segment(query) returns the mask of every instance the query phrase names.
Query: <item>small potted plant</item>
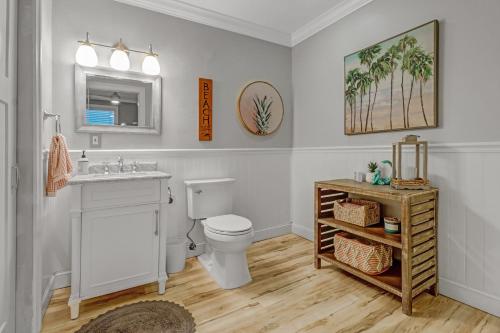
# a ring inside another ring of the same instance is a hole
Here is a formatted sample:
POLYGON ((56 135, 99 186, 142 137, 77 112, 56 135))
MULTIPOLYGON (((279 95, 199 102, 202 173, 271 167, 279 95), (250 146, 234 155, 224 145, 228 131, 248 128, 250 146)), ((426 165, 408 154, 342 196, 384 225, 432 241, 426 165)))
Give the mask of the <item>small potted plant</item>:
POLYGON ((373 182, 373 179, 375 175, 375 173, 378 167, 378 165, 376 162, 370 161, 368 164, 368 172, 366 176, 366 182, 371 183, 373 182))

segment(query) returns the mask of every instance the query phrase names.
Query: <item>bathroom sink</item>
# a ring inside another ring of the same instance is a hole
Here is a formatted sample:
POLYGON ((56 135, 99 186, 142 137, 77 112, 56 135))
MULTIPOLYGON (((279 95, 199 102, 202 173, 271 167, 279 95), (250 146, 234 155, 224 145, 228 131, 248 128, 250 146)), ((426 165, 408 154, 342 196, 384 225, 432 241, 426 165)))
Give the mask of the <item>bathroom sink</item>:
POLYGON ((170 174, 159 171, 140 171, 133 173, 134 172, 112 173, 107 174, 97 173, 93 173, 86 175, 76 175, 70 179, 69 184, 79 184, 97 182, 117 181, 121 181, 143 179, 152 179, 171 178, 170 174))

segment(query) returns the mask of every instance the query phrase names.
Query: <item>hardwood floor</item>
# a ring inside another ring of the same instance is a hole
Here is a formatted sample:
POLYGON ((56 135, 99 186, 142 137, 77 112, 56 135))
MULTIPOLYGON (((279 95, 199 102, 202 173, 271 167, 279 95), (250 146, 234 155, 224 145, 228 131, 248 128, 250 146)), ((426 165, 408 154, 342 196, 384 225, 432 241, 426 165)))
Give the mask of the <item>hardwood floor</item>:
POLYGON ((195 258, 188 259, 185 271, 169 276, 166 294, 161 296, 156 293, 156 284, 148 285, 82 302, 78 320, 69 320, 69 310, 67 303, 69 288, 56 290, 45 315, 42 332, 49 333, 73 332, 91 319, 116 307, 140 301, 165 299, 176 302, 186 307, 194 315, 197 325, 197 332, 350 332, 487 332, 500 332, 500 318, 494 316, 442 296, 434 297, 424 292, 414 301, 412 318, 402 314, 400 300, 384 291, 333 268, 313 269, 313 246, 311 242, 294 235, 286 235, 281 237, 259 242, 249 247, 248 256, 253 282, 239 289, 227 290, 219 289, 195 258))

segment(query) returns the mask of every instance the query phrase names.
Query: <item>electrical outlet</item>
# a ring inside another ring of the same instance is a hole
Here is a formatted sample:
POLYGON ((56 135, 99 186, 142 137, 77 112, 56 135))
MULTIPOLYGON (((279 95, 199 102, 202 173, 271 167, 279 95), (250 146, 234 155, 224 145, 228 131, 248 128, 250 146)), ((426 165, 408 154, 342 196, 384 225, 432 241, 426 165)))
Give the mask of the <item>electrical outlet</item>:
POLYGON ((90 147, 93 148, 101 148, 101 134, 90 134, 90 147))

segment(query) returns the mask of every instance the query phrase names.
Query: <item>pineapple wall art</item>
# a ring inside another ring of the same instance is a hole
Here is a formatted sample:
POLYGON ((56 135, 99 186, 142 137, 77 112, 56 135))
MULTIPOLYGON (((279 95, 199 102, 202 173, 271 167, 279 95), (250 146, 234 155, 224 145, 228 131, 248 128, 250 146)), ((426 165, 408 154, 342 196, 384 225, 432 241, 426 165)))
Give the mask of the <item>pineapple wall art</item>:
POLYGON ((269 83, 264 81, 255 81, 246 85, 243 89, 238 100, 238 111, 240 119, 244 127, 250 132, 255 135, 262 136, 270 135, 280 127, 284 113, 284 107, 282 99, 276 88, 269 83))
POLYGON ((424 128, 438 127, 437 95, 438 25, 438 21, 434 20, 411 30, 344 57, 344 106, 345 134, 350 135, 424 128))

